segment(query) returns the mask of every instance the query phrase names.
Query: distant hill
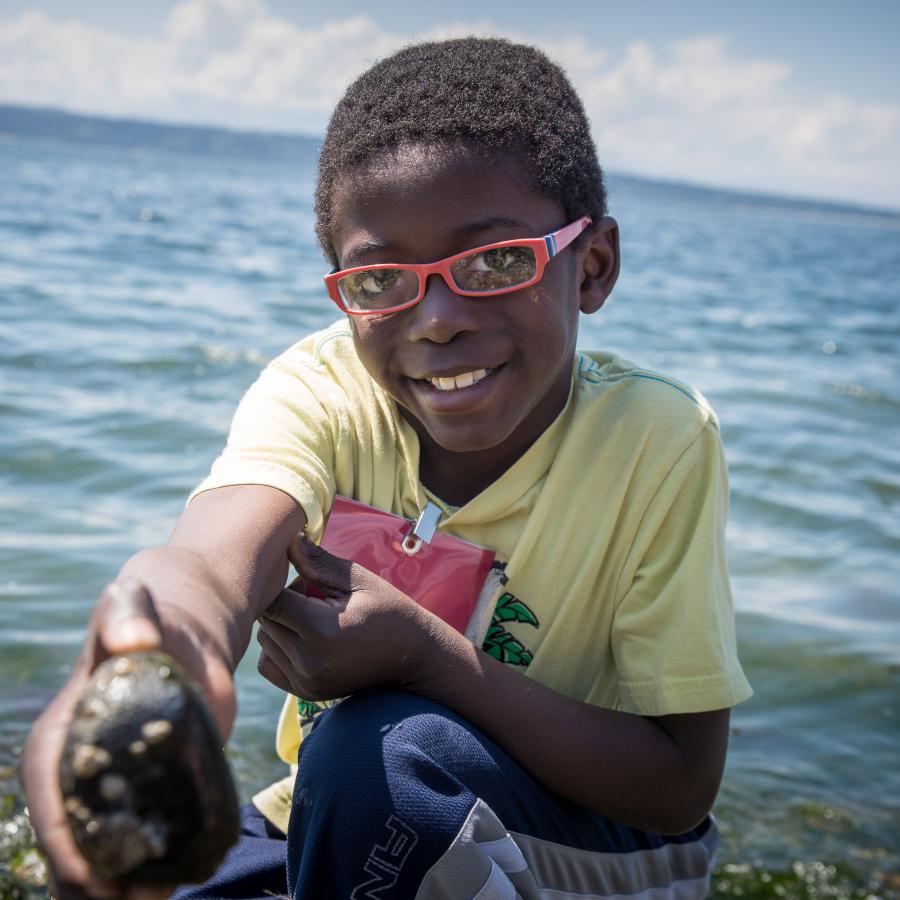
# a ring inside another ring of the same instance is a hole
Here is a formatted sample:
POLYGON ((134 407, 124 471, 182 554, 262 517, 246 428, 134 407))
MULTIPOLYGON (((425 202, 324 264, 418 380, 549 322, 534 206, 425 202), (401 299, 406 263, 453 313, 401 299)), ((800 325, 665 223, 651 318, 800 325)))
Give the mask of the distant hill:
POLYGON ((5 104, 0 104, 0 135, 5 133, 19 136, 111 145, 126 148, 151 148, 181 152, 296 162, 314 161, 321 143, 318 138, 296 135, 239 131, 216 127, 173 125, 137 120, 80 115, 54 109, 5 104))

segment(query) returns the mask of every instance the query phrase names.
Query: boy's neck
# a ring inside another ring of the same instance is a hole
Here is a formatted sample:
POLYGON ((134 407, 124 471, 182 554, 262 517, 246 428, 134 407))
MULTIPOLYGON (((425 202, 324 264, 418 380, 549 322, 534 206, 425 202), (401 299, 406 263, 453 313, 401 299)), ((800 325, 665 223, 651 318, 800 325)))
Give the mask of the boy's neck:
POLYGON ((473 499, 501 477, 532 445, 535 441, 524 442, 512 452, 507 447, 502 455, 498 454, 496 448, 462 453, 447 450, 435 442, 420 423, 411 416, 405 415, 407 419, 419 437, 419 480, 433 494, 451 506, 461 507, 473 499))
POLYGON ((429 460, 425 454, 420 458, 419 478, 423 485, 433 494, 451 506, 461 507, 473 499, 506 472, 506 467, 491 471, 483 466, 471 472, 461 472, 458 466, 443 460, 429 460))

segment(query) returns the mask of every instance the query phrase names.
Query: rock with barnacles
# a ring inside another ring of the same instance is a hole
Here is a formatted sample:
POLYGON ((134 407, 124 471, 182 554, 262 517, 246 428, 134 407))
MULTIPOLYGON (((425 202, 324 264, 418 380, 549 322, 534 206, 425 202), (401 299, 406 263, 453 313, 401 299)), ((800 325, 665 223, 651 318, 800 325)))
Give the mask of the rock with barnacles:
POLYGON ((59 775, 68 819, 77 846, 97 876, 148 885, 170 885, 204 881, 212 875, 238 836, 239 818, 237 797, 216 727, 202 699, 170 656, 157 652, 142 652, 108 659, 95 672, 76 705, 60 763, 59 775))

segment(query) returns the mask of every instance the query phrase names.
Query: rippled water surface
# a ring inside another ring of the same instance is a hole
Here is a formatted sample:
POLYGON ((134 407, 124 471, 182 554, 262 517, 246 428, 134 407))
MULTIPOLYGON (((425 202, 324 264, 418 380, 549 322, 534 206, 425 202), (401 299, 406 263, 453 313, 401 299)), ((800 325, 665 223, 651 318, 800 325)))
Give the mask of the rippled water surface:
MULTIPOLYGON (((692 383, 709 396, 721 419, 732 478, 730 547, 742 656, 757 695, 736 711, 728 770, 717 808, 725 837, 719 883, 773 885, 782 870, 824 897, 835 878, 885 896, 900 885, 900 708, 900 312, 900 218, 773 200, 751 199, 611 177, 611 208, 622 226, 623 268, 620 284, 604 311, 583 321, 581 345, 609 348, 692 383)), ((324 264, 312 238, 312 172, 272 163, 133 152, 81 145, 9 141, 0 146, 0 784, 7 785, 24 735, 73 662, 93 599, 125 559, 138 548, 165 540, 190 488, 201 479, 223 442, 232 409, 265 362, 302 334, 331 322, 335 312, 320 289, 324 264)), ((258 677, 249 657, 238 674, 241 706, 232 753, 245 795, 281 773, 271 743, 280 694, 258 677)))

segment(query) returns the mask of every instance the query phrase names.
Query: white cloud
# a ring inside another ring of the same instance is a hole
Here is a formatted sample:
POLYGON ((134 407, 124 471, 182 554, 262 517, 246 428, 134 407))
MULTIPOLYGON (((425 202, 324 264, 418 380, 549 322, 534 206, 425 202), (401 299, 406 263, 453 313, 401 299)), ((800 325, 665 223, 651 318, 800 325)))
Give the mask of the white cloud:
POLYGON ((601 158, 611 167, 717 184, 900 205, 900 183, 895 162, 900 156, 900 105, 866 103, 835 94, 804 98, 790 87, 791 67, 777 61, 735 59, 723 37, 705 37, 674 44, 660 52, 640 42, 627 48, 620 63, 573 80, 587 101, 601 158))
MULTIPOLYGON (((791 84, 792 68, 784 61, 740 58, 724 36, 708 35, 656 47, 641 40, 621 49, 600 46, 582 34, 550 40, 529 33, 505 35, 539 44, 568 71, 590 115, 602 162, 612 169, 749 188, 836 197, 900 206, 900 105, 876 104, 834 93, 803 97, 791 84)), ((491 22, 441 22, 424 34, 397 35, 366 15, 335 19, 316 27, 304 27, 274 16, 262 0, 184 0, 172 9, 159 33, 140 37, 125 36, 32 10, 0 22, 0 98, 93 112, 286 130, 322 131, 332 106, 350 81, 373 61, 416 39, 500 33, 491 22)))

